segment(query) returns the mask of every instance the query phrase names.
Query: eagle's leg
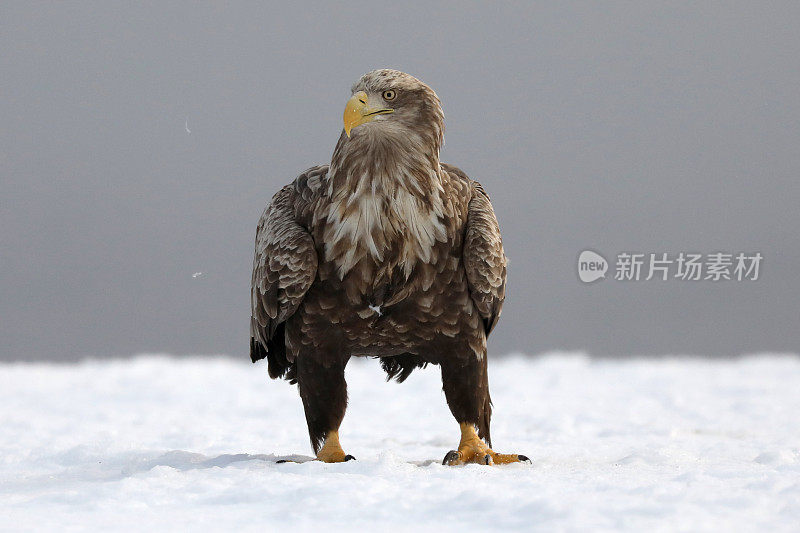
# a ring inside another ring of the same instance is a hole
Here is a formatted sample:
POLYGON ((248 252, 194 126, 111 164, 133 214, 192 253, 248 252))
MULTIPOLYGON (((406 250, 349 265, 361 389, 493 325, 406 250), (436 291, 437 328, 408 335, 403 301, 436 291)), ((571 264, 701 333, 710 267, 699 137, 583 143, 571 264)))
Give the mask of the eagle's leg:
POLYGON ((345 414, 347 402, 347 393, 344 372, 346 360, 328 361, 324 365, 311 354, 300 354, 297 359, 297 378, 299 391, 303 404, 312 446, 318 460, 325 462, 343 462, 354 458, 350 455, 346 455, 339 442, 338 430, 345 414))
POLYGON ((480 360, 471 356, 470 360, 458 359, 443 360, 441 364, 443 387, 448 405, 452 413, 458 422, 461 430, 461 437, 458 448, 447 453, 443 461, 443 465, 460 465, 468 463, 491 464, 504 464, 516 462, 530 462, 526 456, 515 454, 498 454, 491 449, 490 427, 491 409, 491 400, 489 395, 486 359, 485 353, 480 360))

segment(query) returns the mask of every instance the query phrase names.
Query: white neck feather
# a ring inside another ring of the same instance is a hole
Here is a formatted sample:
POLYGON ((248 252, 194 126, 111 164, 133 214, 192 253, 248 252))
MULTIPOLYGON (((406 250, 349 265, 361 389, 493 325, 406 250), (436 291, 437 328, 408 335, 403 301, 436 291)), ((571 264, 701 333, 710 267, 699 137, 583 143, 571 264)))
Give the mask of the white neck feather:
POLYGON ((362 165, 350 165, 346 168, 331 167, 328 191, 329 204, 326 214, 326 224, 324 234, 326 260, 335 262, 339 277, 343 278, 357 264, 368 257, 381 267, 387 262, 394 263, 386 266, 401 268, 407 278, 418 261, 429 263, 432 259, 432 251, 436 241, 445 242, 447 237, 444 222, 443 192, 438 161, 433 169, 430 161, 414 158, 406 152, 383 159, 397 162, 371 171, 356 170, 357 175, 350 169, 362 169, 362 165))

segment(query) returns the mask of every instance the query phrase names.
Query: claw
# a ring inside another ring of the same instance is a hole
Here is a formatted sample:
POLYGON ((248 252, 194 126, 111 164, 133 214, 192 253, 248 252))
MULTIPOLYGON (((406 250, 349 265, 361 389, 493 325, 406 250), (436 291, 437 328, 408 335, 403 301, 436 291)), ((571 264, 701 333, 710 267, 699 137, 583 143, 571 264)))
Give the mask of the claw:
POLYGON ((515 454, 502 454, 494 452, 479 436, 475 425, 468 423, 460 423, 461 431, 461 440, 459 444, 458 450, 452 450, 447 453, 442 463, 444 465, 462 465, 472 463, 488 465, 501 465, 520 462, 531 462, 527 456, 515 454))
POLYGON ((519 461, 522 462, 527 462, 528 464, 532 464, 532 462, 527 456, 520 454, 518 456, 519 461))
POLYGON ((349 454, 344 457, 344 462, 346 462, 351 460, 355 460, 357 459, 353 456, 349 454))
POLYGON ((322 446, 317 453, 317 460, 327 463, 337 463, 346 461, 355 458, 345 454, 339 442, 338 430, 333 430, 329 431, 322 446))
POLYGON ((460 458, 460 453, 455 450, 450 450, 445 456, 441 464, 446 466, 451 464, 460 458))

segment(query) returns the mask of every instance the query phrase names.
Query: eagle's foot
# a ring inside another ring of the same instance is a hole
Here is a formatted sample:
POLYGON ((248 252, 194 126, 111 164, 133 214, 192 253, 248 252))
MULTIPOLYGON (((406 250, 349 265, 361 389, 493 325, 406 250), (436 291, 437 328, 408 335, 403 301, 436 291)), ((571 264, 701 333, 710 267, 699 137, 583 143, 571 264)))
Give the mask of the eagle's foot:
POLYGON ((530 462, 527 456, 515 454, 499 454, 490 449, 477 434, 473 425, 466 423, 461 423, 461 440, 459 444, 458 450, 452 450, 447 453, 442 463, 444 465, 452 466, 473 463, 491 465, 504 464, 520 462, 530 462))
POLYGON ((338 435, 338 431, 330 431, 327 436, 322 447, 317 454, 317 460, 328 463, 333 463, 344 462, 356 459, 352 455, 346 454, 341 447, 338 435))

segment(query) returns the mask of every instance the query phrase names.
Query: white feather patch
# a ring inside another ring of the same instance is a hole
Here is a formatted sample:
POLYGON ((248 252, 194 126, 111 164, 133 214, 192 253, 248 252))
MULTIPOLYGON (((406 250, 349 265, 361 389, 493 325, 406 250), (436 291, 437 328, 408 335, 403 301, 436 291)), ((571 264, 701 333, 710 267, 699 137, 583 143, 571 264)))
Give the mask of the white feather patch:
POLYGON ((398 263, 408 277, 417 261, 430 262, 432 249, 437 241, 446 242, 446 231, 443 221, 442 187, 438 177, 432 170, 431 182, 435 184, 427 193, 433 207, 426 207, 420 197, 425 193, 418 188, 417 179, 407 175, 393 176, 361 176, 355 190, 334 196, 328 208, 325 238, 326 259, 336 261, 338 274, 342 279, 364 256, 369 256, 379 263, 384 261, 387 250, 400 241, 400 257, 398 263), (347 251, 339 257, 333 257, 333 252, 343 240, 347 242, 347 251))

